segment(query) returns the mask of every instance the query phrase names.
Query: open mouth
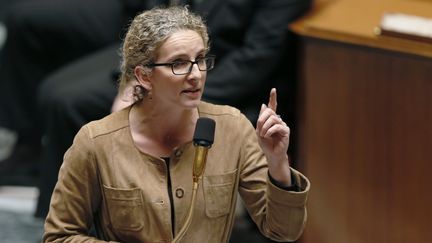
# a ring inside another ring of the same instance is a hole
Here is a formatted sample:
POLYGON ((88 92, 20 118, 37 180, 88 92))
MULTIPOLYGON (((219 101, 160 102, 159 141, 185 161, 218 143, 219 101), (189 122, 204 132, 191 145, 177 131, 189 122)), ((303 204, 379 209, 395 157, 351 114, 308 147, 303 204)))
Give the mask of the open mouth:
POLYGON ((201 89, 197 88, 195 89, 190 89, 182 91, 184 93, 199 93, 201 89))
POLYGON ((201 95, 201 89, 197 88, 193 88, 195 89, 189 89, 182 91, 182 93, 191 99, 199 99, 201 95))

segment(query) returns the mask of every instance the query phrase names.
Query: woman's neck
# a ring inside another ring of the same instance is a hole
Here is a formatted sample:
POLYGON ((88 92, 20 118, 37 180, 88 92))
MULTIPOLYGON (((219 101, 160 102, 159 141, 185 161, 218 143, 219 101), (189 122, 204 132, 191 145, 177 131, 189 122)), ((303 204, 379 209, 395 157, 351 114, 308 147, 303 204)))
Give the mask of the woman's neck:
POLYGON ((153 150, 170 151, 181 144, 192 140, 194 130, 196 122, 199 116, 198 109, 163 109, 147 103, 136 103, 131 109, 130 117, 129 118, 133 137, 136 144, 142 150, 146 150, 153 147, 153 150))

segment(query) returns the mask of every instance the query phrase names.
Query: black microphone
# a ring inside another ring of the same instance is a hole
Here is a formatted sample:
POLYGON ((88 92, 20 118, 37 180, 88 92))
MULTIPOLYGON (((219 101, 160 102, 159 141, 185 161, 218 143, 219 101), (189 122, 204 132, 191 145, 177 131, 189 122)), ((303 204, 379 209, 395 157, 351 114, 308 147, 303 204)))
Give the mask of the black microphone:
POLYGON ((193 182, 197 182, 202 175, 204 171, 207 155, 208 150, 212 145, 214 141, 215 125, 215 121, 209 118, 199 118, 197 121, 193 138, 193 143, 195 147, 195 158, 193 166, 193 182))

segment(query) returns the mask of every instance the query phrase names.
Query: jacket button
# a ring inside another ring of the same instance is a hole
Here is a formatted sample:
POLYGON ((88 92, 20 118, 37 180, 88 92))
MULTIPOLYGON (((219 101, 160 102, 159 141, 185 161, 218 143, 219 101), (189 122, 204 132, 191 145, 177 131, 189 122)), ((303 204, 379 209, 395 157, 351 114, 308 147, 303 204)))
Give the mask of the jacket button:
POLYGON ((182 188, 177 188, 175 192, 176 197, 178 198, 182 198, 184 195, 184 189, 182 188))

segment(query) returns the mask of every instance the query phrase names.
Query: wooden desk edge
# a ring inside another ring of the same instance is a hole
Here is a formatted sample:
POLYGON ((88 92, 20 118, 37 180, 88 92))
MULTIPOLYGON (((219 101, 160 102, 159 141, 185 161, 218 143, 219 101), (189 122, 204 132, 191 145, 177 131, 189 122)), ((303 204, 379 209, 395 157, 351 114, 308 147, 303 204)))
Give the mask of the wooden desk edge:
POLYGON ((322 29, 316 28, 308 25, 306 20, 299 20, 289 25, 289 29, 293 31, 296 34, 301 36, 321 39, 364 46, 399 52, 409 54, 430 58, 432 58, 432 43, 418 41, 396 37, 380 35, 374 35, 372 27, 370 36, 362 36, 322 29))

